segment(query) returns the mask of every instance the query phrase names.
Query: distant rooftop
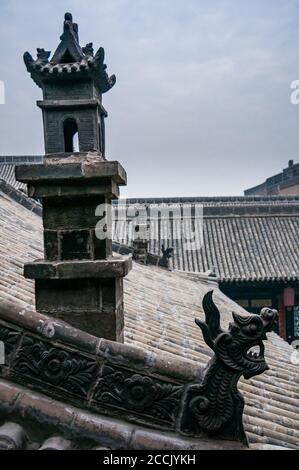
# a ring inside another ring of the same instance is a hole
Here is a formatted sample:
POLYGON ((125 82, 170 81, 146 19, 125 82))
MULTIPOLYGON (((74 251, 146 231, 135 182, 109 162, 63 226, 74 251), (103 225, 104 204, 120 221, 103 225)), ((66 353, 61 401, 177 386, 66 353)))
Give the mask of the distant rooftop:
MULTIPOLYGON (((145 206, 147 219, 150 227, 148 233, 150 254, 161 256, 161 246, 165 238, 170 235, 166 244, 174 248, 172 263, 175 269, 192 272, 205 272, 214 267, 220 282, 242 282, 263 281, 297 282, 299 253, 298 235, 299 227, 299 196, 275 195, 277 196, 236 196, 153 198, 126 199, 115 201, 115 205, 137 206, 141 204, 145 206), (198 222, 197 233, 201 233, 201 220, 194 220, 191 209, 198 204, 203 206, 203 244, 192 251, 184 249, 184 241, 177 233, 181 222, 174 219, 168 225, 160 215, 150 221, 150 208, 161 204, 166 206, 171 212, 171 209, 191 207, 190 215, 184 213, 185 227, 185 235, 189 241, 198 222)), ((30 199, 20 194, 20 189, 26 190, 15 180, 14 171, 15 164, 22 163, 31 157, 0 157, 0 178, 8 183, 7 191, 17 200, 24 205, 30 199), (1 160, 9 158, 12 160, 1 165, 1 160), (13 193, 9 186, 19 190, 13 193), (13 161, 15 158, 23 160, 13 161)), ((122 237, 128 220, 118 221, 119 232, 114 232, 114 242, 131 248, 130 240, 122 237)), ((40 207, 37 202, 32 210, 41 213, 40 207)), ((41 161, 41 156, 33 157, 35 162, 41 161)))
POLYGON ((216 207, 220 208, 227 207, 231 207, 230 211, 237 207, 251 207, 249 206, 260 207, 276 206, 294 205, 298 206, 299 202, 299 196, 278 195, 276 196, 209 196, 187 197, 173 197, 151 198, 131 198, 121 199, 116 203, 120 205, 123 201, 127 205, 144 205, 148 207, 152 205, 162 205, 181 206, 182 204, 191 206, 203 204, 207 215, 208 210, 209 207, 216 207))
POLYGON ((20 164, 33 163, 42 163, 43 159, 43 156, 41 155, 3 155, 1 156, 0 157, 0 164, 17 164, 22 163, 20 164))
MULTIPOLYGON (((130 207, 130 215, 133 222, 134 213, 131 209, 136 206, 136 213, 141 213, 140 204, 145 210, 146 220, 148 228, 149 252, 157 255, 161 253, 161 243, 174 248, 172 262, 174 269, 192 272, 208 272, 213 266, 220 282, 298 282, 299 245, 298 241, 299 225, 299 196, 277 196, 247 197, 226 197, 168 198, 146 198, 121 200, 115 203, 130 207), (186 240, 194 240, 194 233, 198 238, 202 232, 202 243, 195 244, 194 249, 189 249, 186 240), (203 224, 200 216, 192 210, 198 203, 203 205, 203 224), (166 206, 166 213, 158 210, 166 206)), ((129 245, 130 232, 128 228, 129 215, 125 221, 122 211, 119 218, 116 214, 117 231, 115 229, 114 240, 129 245)))
POLYGON ((287 168, 283 169, 283 171, 266 179, 263 183, 248 189, 244 191, 244 196, 263 195, 277 195, 281 194, 290 195, 292 194, 299 195, 299 163, 294 164, 294 160, 289 160, 287 168))

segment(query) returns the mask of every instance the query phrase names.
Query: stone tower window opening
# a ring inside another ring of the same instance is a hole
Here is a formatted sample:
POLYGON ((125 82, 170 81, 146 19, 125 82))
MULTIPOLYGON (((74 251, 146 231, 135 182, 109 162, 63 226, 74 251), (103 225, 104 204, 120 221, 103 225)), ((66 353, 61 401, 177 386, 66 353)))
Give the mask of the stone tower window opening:
POLYGON ((73 118, 67 118, 64 122, 63 127, 64 125, 64 140, 65 152, 78 152, 79 150, 79 145, 78 128, 76 120, 73 118))

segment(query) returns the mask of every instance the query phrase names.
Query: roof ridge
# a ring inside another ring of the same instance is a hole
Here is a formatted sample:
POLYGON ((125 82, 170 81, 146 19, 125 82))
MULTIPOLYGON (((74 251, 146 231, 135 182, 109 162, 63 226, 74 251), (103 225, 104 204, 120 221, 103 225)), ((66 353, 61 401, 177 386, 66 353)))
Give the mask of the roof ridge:
POLYGON ((1 191, 12 199, 16 202, 20 204, 27 209, 32 212, 33 212, 38 215, 41 215, 42 213, 41 205, 36 201, 29 199, 27 195, 22 193, 21 191, 14 187, 9 183, 4 180, 5 179, 0 178, 0 191, 1 191))

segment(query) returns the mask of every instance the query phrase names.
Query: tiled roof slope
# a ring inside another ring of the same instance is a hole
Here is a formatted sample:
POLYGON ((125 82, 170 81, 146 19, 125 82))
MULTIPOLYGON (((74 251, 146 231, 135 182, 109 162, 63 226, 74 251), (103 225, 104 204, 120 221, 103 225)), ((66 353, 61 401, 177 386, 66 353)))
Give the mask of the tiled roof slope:
MULTIPOLYGON (((163 239, 168 239, 165 244, 174 248, 172 263, 174 269, 195 272, 204 272, 214 267, 220 282, 243 281, 297 281, 299 276, 299 197, 231 197, 229 198, 194 198, 154 199, 126 200, 127 205, 144 204, 147 210, 147 214, 158 204, 168 205, 175 210, 179 207, 185 211, 183 229, 180 218, 174 218, 168 225, 164 217, 148 218, 148 224, 149 252, 160 255, 163 239), (192 241, 194 229, 200 240, 201 227, 203 232, 203 243, 198 243, 192 251, 184 247, 183 236, 192 241), (188 210, 196 204, 203 205, 203 225, 201 219, 188 215, 188 210)), ((118 230, 114 232, 116 240, 120 242, 130 244, 129 238, 124 236, 125 222, 118 222, 118 230)))
MULTIPOLYGON (((201 301, 205 292, 211 289, 210 283, 178 273, 171 272, 155 267, 134 264, 134 268, 125 280, 125 342, 154 352, 165 351, 176 357, 182 357, 189 361, 192 369, 192 364, 205 365, 212 354, 205 344, 197 327, 194 323, 194 317, 203 317, 201 301)), ((262 375, 248 381, 242 381, 240 388, 244 394, 246 403, 245 414, 245 426, 251 445, 271 444, 299 449, 299 387, 298 366, 291 364, 291 355, 294 350, 273 332, 266 346, 266 355, 270 370, 262 375)), ((4 194, 0 193, 0 299, 16 300, 32 305, 34 301, 34 283, 23 278, 23 263, 42 256, 41 218, 23 207, 4 194)), ((242 309, 215 288, 215 300, 221 311, 224 325, 230 321, 232 310, 242 313, 242 309)))
POLYGON ((4 196, 4 194, 8 197, 12 199, 20 204, 25 208, 39 215, 42 215, 42 207, 40 203, 40 202, 28 197, 25 193, 14 187, 5 181, 0 179, 0 191, 4 196))
POLYGON ((40 155, 18 155, 20 156, 12 155, 0 155, 0 179, 2 179, 8 183, 16 189, 19 189, 27 194, 27 189, 26 184, 20 182, 16 180, 15 175, 15 164, 23 164, 42 163, 44 157, 40 155))
POLYGON ((16 181, 15 174, 15 165, 11 164, 0 164, 0 179, 2 179, 6 182, 8 183, 16 189, 26 192, 27 191, 26 184, 16 181))

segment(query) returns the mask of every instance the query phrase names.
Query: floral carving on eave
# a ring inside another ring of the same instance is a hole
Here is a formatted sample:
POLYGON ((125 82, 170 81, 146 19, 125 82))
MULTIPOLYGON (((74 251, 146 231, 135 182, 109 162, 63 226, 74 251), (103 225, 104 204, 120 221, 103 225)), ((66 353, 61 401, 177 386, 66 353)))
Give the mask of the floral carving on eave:
POLYGON ((18 353, 14 367, 14 370, 24 375, 64 389, 74 394, 86 397, 93 377, 96 370, 96 363, 86 358, 58 348, 53 347, 49 344, 39 341, 37 341, 30 337, 26 337, 23 342, 21 348, 18 353))
POLYGON ((105 366, 102 372, 102 376, 97 385, 94 397, 95 401, 99 404, 117 407, 128 410, 133 413, 148 415, 162 421, 173 422, 178 408, 182 393, 182 387, 159 381, 149 377, 138 374, 129 375, 119 370, 116 370, 109 366, 105 366))

